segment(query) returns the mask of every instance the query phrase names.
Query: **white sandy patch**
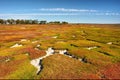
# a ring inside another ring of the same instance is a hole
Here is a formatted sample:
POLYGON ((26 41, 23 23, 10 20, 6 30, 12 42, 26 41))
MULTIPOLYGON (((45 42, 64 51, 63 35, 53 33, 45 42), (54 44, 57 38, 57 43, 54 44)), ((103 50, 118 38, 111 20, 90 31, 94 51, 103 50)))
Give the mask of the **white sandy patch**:
POLYGON ((39 63, 42 63, 40 61, 45 58, 51 55, 53 55, 54 51, 54 49, 52 49, 51 47, 47 49, 49 50, 46 51, 46 55, 38 58, 31 61, 30 63, 37 68, 37 75, 41 70, 41 66, 43 65, 39 63))
MULTIPOLYGON (((54 54, 55 52, 55 51, 51 46, 50 49, 49 47, 47 51, 46 49, 46 55, 38 58, 36 59, 31 60, 31 62, 30 62, 33 66, 37 68, 37 72, 35 73, 39 74, 39 72, 40 72, 42 68, 42 64, 41 63, 43 59, 49 56, 54 54)), ((66 49, 64 50, 59 50, 59 54, 61 54, 67 56, 71 58, 78 59, 76 60, 82 61, 82 59, 81 58, 77 58, 76 56, 69 54, 67 50, 66 49)), ((56 51, 58 51, 57 49, 56 51)))
POLYGON ((10 61, 10 58, 9 58, 4 61, 8 62, 10 61))
POLYGON ((39 41, 32 41, 32 43, 37 43, 39 41))
POLYGON ((106 43, 110 45, 114 43, 111 42, 106 43))
POLYGON ((39 44, 35 47, 40 47, 42 45, 39 44))
POLYGON ((95 46, 91 47, 85 48, 89 50, 97 48, 97 46, 95 46))
POLYGON ((27 39, 22 39, 19 41, 23 42, 27 41, 27 39))
POLYGON ((60 49, 59 54, 64 54, 68 51, 66 50, 61 50, 60 49))
POLYGON ((59 36, 54 36, 51 38, 55 38, 55 39, 59 36))
POLYGON ((71 37, 75 38, 77 36, 74 35, 71 37))
POLYGON ((11 48, 20 47, 24 45, 20 44, 16 43, 16 44, 10 47, 11 48))

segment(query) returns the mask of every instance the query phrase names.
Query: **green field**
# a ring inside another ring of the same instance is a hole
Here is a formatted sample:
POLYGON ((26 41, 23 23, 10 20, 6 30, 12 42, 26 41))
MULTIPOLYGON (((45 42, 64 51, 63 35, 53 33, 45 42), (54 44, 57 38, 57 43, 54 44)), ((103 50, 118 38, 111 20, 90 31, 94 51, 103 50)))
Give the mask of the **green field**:
POLYGON ((110 24, 66 24, 64 25, 60 24, 56 25, 50 24, 46 24, 44 25, 0 25, 0 79, 120 79, 120 25, 110 24), (79 58, 83 58, 84 56, 87 61, 86 63, 78 61, 78 60, 59 54, 55 54, 43 59, 42 64, 43 64, 43 68, 39 75, 36 75, 36 71, 37 69, 32 65, 30 63, 31 60, 38 58, 45 55, 45 50, 47 50, 51 46, 56 49, 65 49, 67 48, 69 53, 78 57, 79 58), (19 47, 17 47, 11 48, 11 47, 16 44, 23 45, 19 47), (36 47, 38 48, 36 51, 35 47, 40 44, 42 46, 36 47))

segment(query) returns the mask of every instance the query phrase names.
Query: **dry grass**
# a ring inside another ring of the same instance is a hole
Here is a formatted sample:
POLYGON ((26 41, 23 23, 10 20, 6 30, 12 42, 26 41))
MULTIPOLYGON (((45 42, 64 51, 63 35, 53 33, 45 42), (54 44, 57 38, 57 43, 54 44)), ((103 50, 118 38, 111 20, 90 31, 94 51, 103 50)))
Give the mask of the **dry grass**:
POLYGON ((104 74, 104 78, 107 79, 120 79, 120 63, 114 63, 116 64, 107 65, 104 69, 100 70, 102 77, 104 74))
POLYGON ((92 65, 83 63, 77 60, 69 58, 69 57, 62 55, 56 54, 54 55, 53 55, 43 60, 43 64, 44 68, 40 74, 40 78, 45 79, 78 79, 82 78, 81 74, 82 76, 83 72, 87 72, 87 73, 95 75, 96 71, 92 69, 96 67, 94 65, 92 68, 92 65))
POLYGON ((120 25, 95 25, 85 24, 75 25, 71 24, 63 25, 52 25, 48 24, 46 25, 0 25, 0 60, 2 60, 6 57, 12 57, 13 59, 9 62, 0 62, 0 78, 3 79, 5 78, 10 79, 40 79, 100 79, 104 78, 111 79, 119 78, 120 79, 119 63, 120 59, 120 36, 119 38, 120 32, 120 25), (36 68, 30 64, 30 60, 33 59, 37 58, 46 54, 45 51, 49 46, 52 46, 57 49, 65 49, 65 48, 69 49, 69 53, 74 55, 80 58, 86 57, 86 59, 91 63, 83 63, 77 60, 68 57, 63 55, 56 54, 48 57, 44 59, 42 63, 44 67, 40 74, 38 75, 35 74, 36 68), (13 45, 17 43, 24 45, 22 47, 10 48, 13 45), (91 50, 88 50, 87 48, 93 46, 97 46, 99 47, 91 50), (39 45, 37 44, 41 44, 41 45, 38 50, 35 49, 36 45, 39 45), (28 41, 22 42, 19 40, 24 39, 30 40, 28 41), (111 42, 113 43, 110 45, 106 43, 111 42), (36 43, 32 43, 33 41, 37 41, 36 43), (57 36, 57 39, 52 37, 57 36), (105 53, 109 54, 110 55, 106 55, 105 53), (30 54, 28 55, 25 54, 30 54))
POLYGON ((18 60, 4 63, 0 63, 0 77, 1 79, 5 77, 3 76, 6 76, 10 74, 12 72, 16 70, 17 70, 19 64, 20 65, 23 61, 24 63, 25 59, 23 60, 18 60))

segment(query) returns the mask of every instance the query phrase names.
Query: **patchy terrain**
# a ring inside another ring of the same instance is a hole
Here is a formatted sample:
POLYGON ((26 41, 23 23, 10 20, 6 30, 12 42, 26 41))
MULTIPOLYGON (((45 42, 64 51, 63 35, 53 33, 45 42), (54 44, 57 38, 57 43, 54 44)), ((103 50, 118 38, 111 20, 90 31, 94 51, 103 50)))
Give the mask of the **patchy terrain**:
POLYGON ((45 25, 0 25, 0 79, 120 79, 120 29, 120 25, 108 25, 86 24, 72 25, 74 24, 58 25, 47 24, 45 25), (74 57, 72 58, 61 54, 57 54, 51 55, 43 59, 41 64, 43 65, 43 68, 39 74, 40 75, 36 75, 37 68, 34 67, 30 62, 33 60, 46 55, 46 51, 49 47, 53 47, 56 50, 61 50, 68 49, 68 53, 70 53, 66 55, 70 55, 74 57), (77 59, 82 59, 82 61, 81 61, 77 59))

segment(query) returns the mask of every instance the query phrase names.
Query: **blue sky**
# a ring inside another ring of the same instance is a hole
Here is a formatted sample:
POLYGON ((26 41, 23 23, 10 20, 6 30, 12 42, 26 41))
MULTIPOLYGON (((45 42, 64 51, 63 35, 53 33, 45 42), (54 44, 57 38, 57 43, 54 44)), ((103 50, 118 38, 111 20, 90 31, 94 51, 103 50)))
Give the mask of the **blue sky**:
POLYGON ((48 22, 51 21, 66 21, 72 23, 120 23, 120 0, 0 0, 0 18, 5 19, 11 19, 9 18, 18 19, 30 19, 47 20, 48 22))

